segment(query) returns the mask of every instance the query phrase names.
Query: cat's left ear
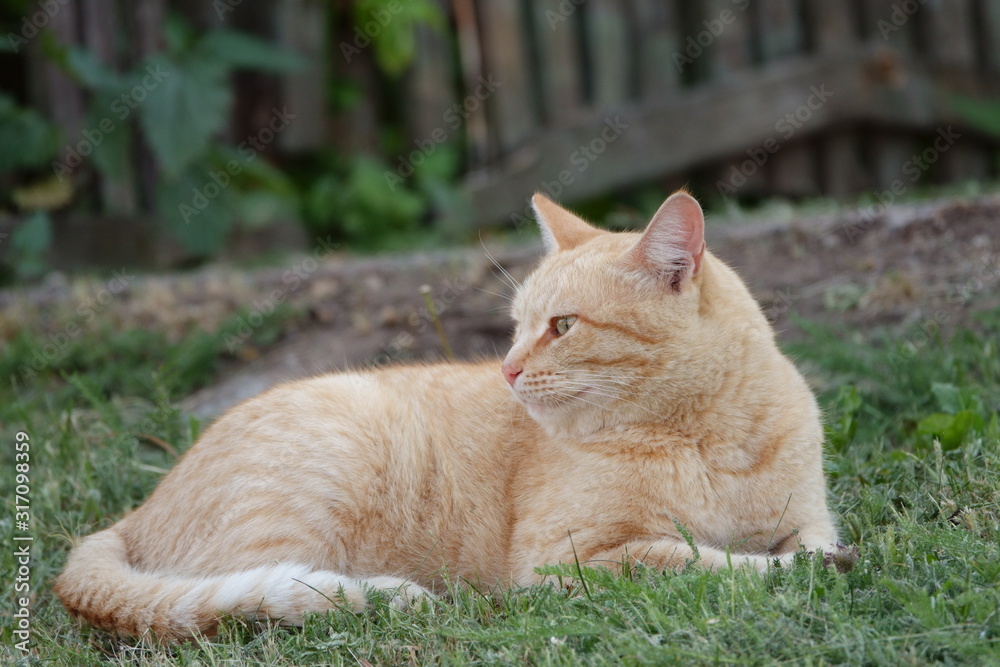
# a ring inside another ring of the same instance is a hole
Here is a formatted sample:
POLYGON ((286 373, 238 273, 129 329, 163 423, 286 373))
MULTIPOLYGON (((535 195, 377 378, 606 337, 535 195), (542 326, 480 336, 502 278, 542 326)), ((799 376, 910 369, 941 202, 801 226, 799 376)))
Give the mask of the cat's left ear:
POLYGON ((532 204, 541 232, 546 252, 550 254, 558 251, 572 249, 605 232, 590 225, 580 218, 549 199, 540 193, 536 193, 532 199, 532 204))
POLYGON ((687 276, 696 276, 700 271, 705 250, 704 233, 704 216, 699 203, 690 195, 685 192, 676 192, 665 201, 653 217, 639 241, 628 252, 626 256, 630 261, 638 264, 669 284, 676 286, 687 276))

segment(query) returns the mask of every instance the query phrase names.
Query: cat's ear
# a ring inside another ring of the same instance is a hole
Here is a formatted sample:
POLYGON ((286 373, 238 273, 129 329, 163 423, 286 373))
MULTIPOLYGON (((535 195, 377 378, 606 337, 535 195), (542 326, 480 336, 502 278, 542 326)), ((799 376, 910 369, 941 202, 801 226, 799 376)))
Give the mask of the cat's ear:
POLYGON ((541 232, 546 252, 551 254, 558 251, 571 249, 605 232, 593 227, 581 219, 552 201, 540 193, 536 193, 531 200, 541 232))
POLYGON ((698 202, 686 192, 676 192, 665 201, 653 217, 639 241, 625 254, 625 261, 639 265, 659 279, 673 286, 678 286, 685 277, 697 275, 700 271, 705 249, 703 212, 698 202))

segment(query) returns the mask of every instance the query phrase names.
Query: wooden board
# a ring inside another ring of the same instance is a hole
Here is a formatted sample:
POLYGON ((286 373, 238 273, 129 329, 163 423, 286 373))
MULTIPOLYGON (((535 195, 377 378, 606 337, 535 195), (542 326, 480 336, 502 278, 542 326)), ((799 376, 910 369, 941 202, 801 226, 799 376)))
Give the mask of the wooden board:
POLYGON ((538 64, 541 83, 541 93, 544 112, 544 122, 548 125, 562 125, 579 115, 583 102, 582 71, 580 57, 579 32, 578 28, 581 18, 578 6, 564 0, 535 0, 531 5, 533 30, 540 60, 538 64))
MULTIPOLYGON (((927 46, 924 56, 932 66, 949 72, 957 81, 974 75, 976 60, 976 32, 974 8, 971 0, 950 0, 947 5, 930 3, 921 9, 920 36, 927 46)), ((935 174, 939 179, 951 182, 985 179, 991 170, 988 150, 979 145, 975 137, 966 133, 941 156, 940 165, 935 174)))
MULTIPOLYGON (((582 150, 600 137, 610 121, 602 115, 562 131, 546 133, 536 140, 532 160, 504 164, 489 174, 472 175, 468 184, 482 225, 525 216, 524 200, 537 190, 549 191, 563 200, 581 199, 665 174, 681 173, 692 165, 724 160, 772 136, 776 111, 800 103, 802 92, 822 80, 829 89, 855 92, 834 96, 816 112, 804 137, 844 124, 884 125, 908 129, 928 128, 954 117, 942 94, 947 82, 929 77, 907 60, 900 63, 907 75, 903 87, 891 87, 871 73, 875 52, 865 51, 859 53, 791 59, 762 71, 752 71, 726 85, 707 86, 678 99, 632 108, 616 116, 621 132, 594 160, 587 160, 582 150), (662 146, 670 150, 650 149, 662 146), (733 109, 743 112, 734 116, 733 109)), ((992 82, 977 93, 981 98, 996 94, 999 82, 992 82)), ((894 164, 893 179, 897 178, 905 159, 894 164)))
POLYGON ((285 151, 319 150, 325 147, 328 139, 326 135, 326 85, 322 84, 329 78, 329 66, 327 57, 326 8, 317 0, 281 0, 276 7, 277 17, 277 42, 283 47, 299 54, 304 58, 304 65, 298 70, 285 75, 282 82, 282 101, 297 115, 296 120, 278 135, 278 145, 285 151))
POLYGON ((612 109, 621 106, 630 96, 630 85, 631 77, 629 56, 630 50, 627 18, 623 4, 624 0, 589 0, 581 6, 587 25, 586 33, 588 41, 586 47, 589 53, 592 99, 593 107, 600 109, 612 109))
POLYGON ((677 0, 634 0, 635 19, 640 40, 637 57, 639 93, 644 100, 663 99, 675 94, 680 81, 683 62, 677 58, 683 42, 681 19, 677 0))
MULTIPOLYGON (((99 61, 113 71, 120 71, 127 68, 132 63, 119 63, 115 49, 115 39, 121 29, 121 25, 115 6, 110 3, 91 3, 82 17, 83 23, 83 44, 99 61)), ((135 173, 137 169, 127 168, 121 175, 113 176, 101 173, 99 178, 103 210, 112 215, 135 216, 138 210, 135 173)), ((132 38, 140 49, 150 41, 154 29, 163 27, 149 25, 147 20, 147 24, 132 32, 132 38)), ((114 131, 124 133, 132 133, 133 129, 130 123, 122 122, 114 131)), ((111 113, 109 109, 98 111, 97 119, 111 113)), ((128 8, 134 11, 137 7, 133 5, 128 8)), ((136 62, 141 61, 141 56, 136 58, 136 62)), ((92 115, 88 120, 94 122, 92 115)))
MULTIPOLYGON (((798 103, 792 108, 779 110, 776 122, 776 139, 781 147, 762 168, 768 173, 771 193, 788 196, 808 196, 818 194, 820 190, 815 146, 809 141, 801 138, 803 134, 808 135, 814 112, 808 104, 820 104, 819 99, 812 94, 810 86, 803 90, 798 103)), ((798 3, 793 0, 757 0, 759 38, 761 55, 765 63, 779 61, 805 51, 806 29, 798 10, 798 3)), ((836 91, 843 95, 848 91, 836 91)), ((817 80, 818 84, 822 86, 824 82, 817 80)))
MULTIPOLYGON (((461 125, 456 126, 460 121, 462 125, 468 108, 479 101, 467 103, 465 99, 457 99, 455 87, 456 73, 453 69, 452 45, 448 33, 426 26, 421 26, 416 30, 417 52, 405 82, 407 100, 413 102, 406 111, 406 127, 410 141, 436 141, 440 136, 448 136, 447 141, 454 141, 462 130, 461 125), (457 118, 447 113, 458 101, 462 110, 457 118)), ((446 2, 437 1, 438 6, 445 17, 448 9, 446 2)))
POLYGON ((1000 0, 981 0, 981 13, 979 17, 982 28, 984 68, 995 75, 1000 73, 1000 0))
POLYGON ((685 46, 691 48, 690 54, 698 53, 698 47, 704 48, 704 53, 696 57, 699 82, 731 78, 740 74, 751 66, 753 59, 752 38, 754 30, 753 21, 753 5, 749 3, 744 6, 731 0, 708 0, 695 5, 701 12, 686 28, 688 33, 683 41, 685 46))
POLYGON ((519 3, 508 0, 482 0, 476 4, 480 27, 484 57, 483 76, 500 82, 500 87, 488 100, 492 125, 495 130, 498 153, 505 155, 520 147, 538 127, 527 58, 527 37, 524 30, 526 22, 522 20, 519 3))
MULTIPOLYGON (((754 24, 755 9, 752 3, 735 3, 731 0, 709 0, 703 3, 692 3, 697 9, 697 13, 688 17, 683 45, 685 55, 696 60, 692 65, 695 86, 712 85, 724 85, 741 77, 753 67, 753 38, 756 28, 754 24)), ((708 169, 706 179, 715 182, 738 183, 738 192, 729 194, 765 194, 768 189, 768 171, 748 162, 749 152, 761 148, 762 139, 749 137, 733 152, 722 159, 717 170, 708 169)), ((689 130, 699 130, 706 120, 699 114, 694 114, 688 122, 689 130)))
MULTIPOLYGON (((856 130, 835 128, 818 140, 820 180, 822 192, 827 195, 840 196, 860 191, 869 183, 870 177, 862 160, 862 150, 856 130)), ((858 49, 860 42, 860 31, 856 24, 853 0, 806 0, 803 8, 813 50, 821 54, 836 54, 858 49)))

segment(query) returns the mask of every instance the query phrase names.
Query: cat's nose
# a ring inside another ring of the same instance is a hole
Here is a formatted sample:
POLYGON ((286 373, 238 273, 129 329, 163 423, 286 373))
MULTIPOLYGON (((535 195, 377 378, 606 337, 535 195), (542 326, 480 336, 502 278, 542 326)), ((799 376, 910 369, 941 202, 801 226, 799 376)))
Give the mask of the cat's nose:
POLYGON ((512 388, 517 378, 521 374, 523 369, 517 364, 512 362, 509 359, 504 361, 502 368, 503 375, 512 388))

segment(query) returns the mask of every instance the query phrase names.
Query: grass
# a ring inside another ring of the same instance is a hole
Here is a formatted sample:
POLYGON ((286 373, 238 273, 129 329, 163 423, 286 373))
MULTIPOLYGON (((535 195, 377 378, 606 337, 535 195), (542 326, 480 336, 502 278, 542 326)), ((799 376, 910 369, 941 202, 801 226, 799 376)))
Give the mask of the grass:
POLYGON ((807 323, 808 341, 787 348, 818 386, 827 417, 831 497, 846 540, 860 547, 855 571, 840 575, 803 556, 797 567, 774 570, 763 576, 731 571, 661 573, 638 568, 619 578, 602 571, 585 571, 586 588, 537 587, 492 595, 462 588, 420 610, 401 614, 378 600, 369 613, 312 616, 304 629, 251 628, 239 620, 228 621, 219 640, 166 649, 131 646, 73 623, 49 590, 74 535, 105 527, 144 499, 174 460, 162 442, 184 448, 196 438, 201 425, 178 412, 172 401, 210 380, 223 349, 220 333, 173 344, 150 332, 89 332, 70 342, 38 375, 24 376, 17 371, 46 341, 21 336, 0 351, 0 374, 9 380, 0 390, 0 440, 4 443, 0 484, 9 507, 0 520, 5 547, 0 553, 4 585, 13 588, 14 574, 14 454, 15 432, 30 434, 31 592, 31 653, 26 659, 14 648, 12 590, 5 591, 0 662, 75 666, 103 664, 156 665, 559 664, 1000 664, 1000 311, 982 312, 975 327, 956 332, 946 340, 910 332, 856 332, 807 323))

